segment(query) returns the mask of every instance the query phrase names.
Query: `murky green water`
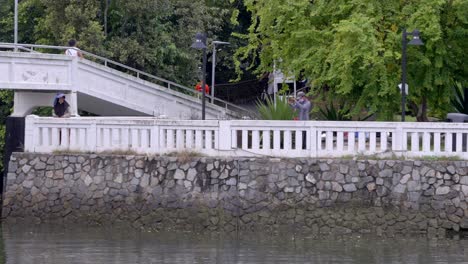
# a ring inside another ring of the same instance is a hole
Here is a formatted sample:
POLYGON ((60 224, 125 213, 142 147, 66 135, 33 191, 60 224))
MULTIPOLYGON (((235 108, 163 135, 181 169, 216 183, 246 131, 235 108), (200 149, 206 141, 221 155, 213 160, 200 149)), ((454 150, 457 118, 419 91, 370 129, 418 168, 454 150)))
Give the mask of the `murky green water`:
POLYGON ((356 236, 350 237, 320 239, 285 235, 278 236, 258 235, 251 233, 238 235, 234 234, 153 233, 141 232, 131 229, 73 228, 42 226, 31 227, 6 225, 2 227, 0 263, 18 264, 65 263, 172 263, 423 263, 468 263, 468 240, 430 240, 423 238, 381 238, 356 236))

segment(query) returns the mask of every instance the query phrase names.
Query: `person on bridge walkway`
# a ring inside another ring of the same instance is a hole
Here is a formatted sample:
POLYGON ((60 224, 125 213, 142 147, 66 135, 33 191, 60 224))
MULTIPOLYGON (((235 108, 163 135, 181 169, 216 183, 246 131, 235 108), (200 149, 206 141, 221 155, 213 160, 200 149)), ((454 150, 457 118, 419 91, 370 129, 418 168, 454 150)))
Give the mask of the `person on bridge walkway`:
MULTIPOLYGON (((200 94, 202 93, 202 83, 201 81, 197 83, 195 87, 195 90, 199 92, 198 94, 197 92, 197 98, 200 98, 200 94)), ((210 89, 208 85, 206 83, 205 86, 205 95, 208 96, 210 95, 210 89)))
POLYGON ((65 51, 65 54, 71 56, 76 56, 82 58, 83 58, 83 55, 79 48, 78 49, 76 40, 72 39, 68 41, 70 48, 65 51))
POLYGON ((299 114, 299 120, 303 121, 305 120, 309 120, 309 116, 311 108, 311 102, 306 98, 305 93, 301 91, 297 93, 297 100, 294 99, 294 98, 290 101, 290 105, 294 108, 298 110, 299 114))
POLYGON ((69 105, 65 100, 65 95, 62 93, 58 93, 60 94, 57 94, 54 100, 53 107, 53 116, 56 117, 63 118, 70 117, 69 106, 69 105))

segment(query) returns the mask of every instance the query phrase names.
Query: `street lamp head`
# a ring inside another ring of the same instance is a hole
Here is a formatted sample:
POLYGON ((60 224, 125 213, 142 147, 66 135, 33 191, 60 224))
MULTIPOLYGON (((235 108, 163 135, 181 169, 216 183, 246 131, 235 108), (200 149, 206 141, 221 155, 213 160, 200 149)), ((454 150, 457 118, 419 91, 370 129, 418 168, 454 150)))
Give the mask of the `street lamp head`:
POLYGON ((420 34, 419 30, 415 29, 412 33, 411 35, 414 37, 412 39, 409 43, 408 41, 408 45, 412 45, 419 46, 424 45, 423 41, 420 38, 420 34))
POLYGON ((195 41, 191 46, 191 48, 198 49, 205 49, 207 48, 206 43, 206 39, 207 39, 205 34, 203 33, 198 32, 195 36, 195 41))
POLYGON ((229 42, 217 41, 212 41, 212 44, 217 45, 230 45, 230 43, 229 42))

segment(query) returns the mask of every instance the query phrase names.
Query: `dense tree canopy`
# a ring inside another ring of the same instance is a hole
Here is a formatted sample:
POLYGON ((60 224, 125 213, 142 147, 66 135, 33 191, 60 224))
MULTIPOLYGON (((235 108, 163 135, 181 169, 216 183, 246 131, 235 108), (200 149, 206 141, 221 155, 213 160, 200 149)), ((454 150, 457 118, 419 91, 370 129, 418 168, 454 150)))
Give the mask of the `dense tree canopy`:
POLYGON ((297 76, 301 71, 312 80, 315 87, 314 94, 321 94, 326 89, 328 98, 345 100, 352 109, 351 113, 356 114, 364 110, 377 113, 381 119, 390 119, 399 108, 400 96, 397 86, 400 82, 401 70, 401 33, 403 28, 420 30, 425 46, 408 48, 408 77, 410 106, 418 112, 419 120, 426 120, 426 106, 432 110, 432 114, 442 116, 449 108, 450 97, 457 82, 466 87, 468 83, 467 57, 468 45, 468 0, 410 0, 406 1, 394 0, 383 1, 377 0, 338 0, 334 1, 320 0, 297 0, 293 1, 275 0, 245 0, 245 4, 252 15, 252 22, 248 34, 240 36, 248 40, 249 45, 240 49, 237 54, 238 62, 248 59, 253 61, 260 60, 259 71, 271 71, 274 64, 283 71, 297 76))
MULTIPOLYGON (((200 55, 190 47, 195 32, 207 32, 209 39, 228 40, 235 25, 231 24, 230 18, 239 5, 239 1, 199 0, 188 1, 184 0, 134 0, 130 1, 116 0, 64 0, 60 1, 50 0, 19 0, 19 41, 23 43, 34 43, 54 45, 65 45, 70 38, 78 39, 80 48, 112 58, 130 66, 138 68, 167 79, 191 86, 199 76, 200 55)), ((5 4, 0 5, 0 41, 13 42, 13 5, 14 1, 4 0, 5 4)), ((231 55, 221 52, 218 57, 232 62, 231 55)))
MULTIPOLYGON (((241 1, 214 0, 84 0, 19 0, 19 42, 53 45, 66 45, 69 39, 77 39, 80 48, 107 57, 166 79, 190 86, 196 83, 199 77, 200 53, 190 48, 195 32, 207 32, 209 39, 225 40, 233 42, 230 50, 234 50, 242 42, 231 37, 231 32, 238 29, 239 25, 231 23, 232 13, 243 7, 241 1)), ((13 42, 14 0, 0 0, 0 42, 13 42)), ((218 55, 218 69, 224 69, 225 74, 216 75, 224 82, 235 77, 232 57, 229 53, 221 51, 218 55)), ((12 92, 0 90, 0 113, 4 117, 10 114, 12 102, 12 92)), ((2 149, 4 127, 0 121, 0 149, 2 149)))

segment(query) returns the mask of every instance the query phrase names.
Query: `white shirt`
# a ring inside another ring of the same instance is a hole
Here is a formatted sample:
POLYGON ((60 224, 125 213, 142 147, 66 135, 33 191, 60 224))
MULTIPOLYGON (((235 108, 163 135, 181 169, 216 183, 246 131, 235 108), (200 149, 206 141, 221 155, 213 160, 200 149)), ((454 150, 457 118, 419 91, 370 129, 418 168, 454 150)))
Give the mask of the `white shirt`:
POLYGON ((65 53, 66 55, 73 56, 78 56, 78 53, 80 50, 81 49, 74 47, 67 49, 65 53))

